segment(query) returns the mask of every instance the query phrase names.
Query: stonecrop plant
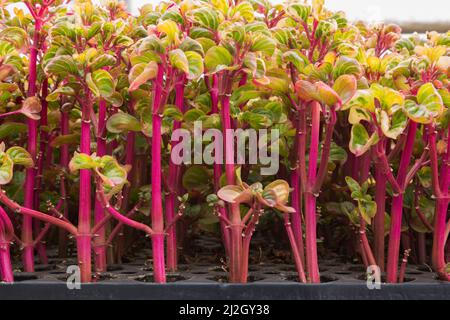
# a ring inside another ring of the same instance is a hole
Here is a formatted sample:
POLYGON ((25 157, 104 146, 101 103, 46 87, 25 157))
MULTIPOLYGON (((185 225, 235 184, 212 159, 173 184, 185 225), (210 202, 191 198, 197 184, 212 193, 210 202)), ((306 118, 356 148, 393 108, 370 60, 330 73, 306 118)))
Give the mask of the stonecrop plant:
POLYGON ((106 0, 97 5, 90 1, 26 0, 22 8, 17 1, 2 1, 0 12, 0 273, 2 282, 14 282, 13 264, 34 273, 36 263, 47 264, 47 246, 56 246, 60 257, 67 257, 75 246, 82 282, 93 282, 112 264, 121 263, 125 253, 126 229, 133 229, 152 246, 153 282, 166 283, 167 273, 176 272, 186 244, 179 245, 188 231, 217 235, 223 245, 224 265, 230 283, 247 283, 253 235, 266 232, 259 221, 283 222, 286 236, 276 240, 289 246, 300 283, 320 283, 320 260, 331 252, 361 261, 366 267, 378 265, 389 283, 404 282, 407 257, 416 264, 430 264, 441 280, 450 280, 448 259, 450 164, 450 33, 403 36, 399 26, 391 24, 370 24, 348 21, 344 13, 327 11, 323 0, 291 1, 276 6, 267 0, 176 0, 144 5, 134 17, 120 1, 106 0), (11 251, 21 253, 21 263, 12 256, 11 251), (57 238, 49 232, 57 227, 57 238))

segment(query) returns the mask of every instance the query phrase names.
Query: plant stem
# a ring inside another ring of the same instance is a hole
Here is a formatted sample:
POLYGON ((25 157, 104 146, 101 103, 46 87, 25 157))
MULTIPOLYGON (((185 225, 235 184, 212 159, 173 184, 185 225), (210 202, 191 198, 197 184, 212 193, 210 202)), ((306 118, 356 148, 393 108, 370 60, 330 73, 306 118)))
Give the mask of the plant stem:
POLYGON ((285 225, 290 243, 291 244, 293 256, 296 267, 300 282, 304 283, 308 282, 307 281, 304 269, 304 261, 303 263, 302 258, 300 255, 300 251, 298 247, 297 246, 297 242, 295 238, 294 233, 292 229, 291 224, 289 220, 289 217, 286 213, 284 216, 285 221, 285 225))
POLYGON ((380 164, 377 162, 375 165, 375 174, 376 188, 375 199, 377 206, 377 211, 374 220, 374 245, 375 257, 377 264, 383 272, 385 268, 385 211, 386 191, 387 181, 380 164))
POLYGON ((319 283, 320 281, 317 252, 317 239, 316 230, 317 226, 316 209, 316 196, 313 192, 312 189, 316 181, 316 175, 318 155, 320 131, 320 105, 316 102, 312 102, 311 105, 312 122, 310 152, 309 156, 308 187, 305 191, 305 213, 306 235, 306 249, 307 267, 310 282, 315 283, 319 283))
POLYGON ((386 270, 387 274, 387 283, 396 283, 398 278, 398 266, 402 223, 403 204, 404 196, 404 191, 408 169, 408 168, 412 155, 414 144, 418 124, 412 121, 411 121, 408 128, 407 139, 402 154, 399 168, 397 176, 397 183, 402 189, 400 193, 393 196, 391 212, 391 225, 389 237, 389 244, 387 266, 386 270))
MULTIPOLYGON (((98 229, 96 233, 93 241, 94 249, 94 254, 95 272, 106 272, 107 268, 106 251, 107 249, 105 245, 106 235, 106 231, 104 227, 98 229)), ((107 107, 105 99, 100 99, 98 109, 97 148, 96 152, 97 156, 101 157, 106 155, 106 115, 107 107)), ((95 224, 102 220, 105 216, 104 208, 98 199, 95 199, 94 210, 94 224, 95 224)))
POLYGON ((10 255, 10 243, 13 238, 14 232, 13 226, 7 214, 1 206, 0 208, 0 269, 1 281, 9 283, 12 283, 14 280, 12 267, 10 255))
MULTIPOLYGON (((230 205, 231 210, 230 221, 231 221, 230 230, 230 253, 230 282, 234 283, 236 282, 240 282, 242 277, 241 272, 242 262, 241 264, 242 254, 242 229, 239 205, 235 204, 230 205)), ((231 129, 230 100, 229 95, 222 95, 222 126, 224 134, 224 147, 226 179, 228 185, 235 185, 235 174, 233 141, 230 140, 231 134, 229 134, 231 129)))
POLYGON ((433 267, 438 274, 439 278, 443 280, 450 281, 450 276, 446 270, 445 252, 446 234, 446 223, 448 212, 448 208, 450 201, 449 189, 450 183, 450 127, 448 128, 447 149, 445 154, 442 159, 441 171, 438 176, 438 164, 436 144, 436 134, 433 127, 429 136, 430 142, 430 151, 433 186, 433 192, 436 198, 436 203, 434 229, 432 253, 432 261, 433 267), (440 184, 437 178, 441 179, 440 184))
MULTIPOLYGON (((81 280, 83 283, 91 281, 91 225, 91 173, 89 169, 80 169, 79 196, 79 206, 78 225, 77 248, 79 265, 81 273, 81 280)), ((90 120, 91 98, 88 96, 86 101, 82 104, 82 114, 81 133, 80 152, 90 156, 90 145, 91 141, 90 136, 90 120)), ((86 88, 85 93, 90 91, 86 88)))
MULTIPOLYGON (((299 152, 302 136, 305 134, 301 131, 302 129, 302 122, 303 118, 299 116, 297 126, 297 131, 295 147, 295 168, 292 172, 291 179, 291 186, 293 190, 292 195, 292 205, 296 212, 292 214, 291 218, 292 222, 292 226, 290 223, 289 225, 293 233, 296 244, 298 250, 298 254, 304 266, 305 259, 304 256, 304 246, 302 224, 302 193, 303 189, 300 180, 301 171, 300 166, 301 166, 299 152)), ((293 252, 294 258, 296 253, 293 252)), ((293 251, 295 249, 292 247, 293 251)), ((288 232, 289 237, 289 229, 288 232)))
MULTIPOLYGON (((39 44, 39 40, 42 22, 39 18, 33 22, 35 22, 35 26, 32 44, 30 50, 29 65, 28 90, 27 97, 35 97, 37 93, 36 79, 37 81, 37 60, 39 44)), ((34 272, 34 249, 32 245, 33 243, 33 222, 31 216, 24 216, 22 226, 22 241, 24 245, 23 252, 23 261, 24 271, 29 272, 34 272)), ((36 172, 35 167, 26 169, 25 185, 24 206, 33 210, 34 195, 36 172)), ((33 160, 36 160, 37 152, 38 121, 29 119, 27 121, 28 131, 27 140, 27 149, 33 160)))
MULTIPOLYGON (((174 163, 170 157, 169 168, 169 176, 168 181, 169 187, 169 191, 166 197, 166 216, 167 224, 171 225, 175 218, 176 205, 177 201, 177 190, 178 184, 177 177, 179 177, 178 171, 180 170, 180 167, 174 163)), ((167 242, 167 269, 172 272, 177 270, 178 257, 177 246, 176 223, 168 229, 167 242)), ((180 111, 184 113, 184 95, 185 77, 183 76, 175 86, 175 104, 180 111)), ((175 121, 173 127, 174 131, 181 127, 181 121, 175 121)), ((171 141, 171 148, 173 149, 177 144, 175 141, 171 141)))
POLYGON ((152 199, 151 211, 152 223, 152 228, 155 233, 152 237, 153 266, 154 270, 154 281, 157 283, 166 283, 164 248, 164 221, 162 205, 161 151, 161 147, 162 135, 161 131, 162 121, 162 115, 158 112, 160 112, 164 71, 163 67, 159 64, 157 78, 154 83, 153 107, 152 126, 152 144, 151 149, 152 161, 151 165, 152 199))
MULTIPOLYGON (((215 159, 213 167, 214 183, 214 190, 216 194, 220 188, 220 179, 222 175, 222 165, 223 157, 222 150, 218 151, 220 146, 219 141, 214 140, 215 150, 219 152, 221 157, 220 162, 217 155, 215 155, 215 159)), ((211 111, 212 114, 216 114, 219 113, 218 105, 219 103, 219 99, 218 92, 219 94, 218 83, 218 78, 215 73, 212 77, 212 88, 210 89, 211 103, 212 104, 211 111)), ((222 220, 220 220, 221 231, 226 254, 228 257, 230 254, 230 233, 225 222, 222 220)), ((219 208, 219 212, 221 216, 228 217, 227 212, 224 207, 220 206, 219 208)))
MULTIPOLYGON (((66 188, 65 183, 65 173, 63 172, 60 179, 60 186, 61 198, 63 201, 63 217, 68 219, 69 213, 66 188)), ((59 229, 58 253, 58 257, 63 258, 67 256, 67 232, 63 229, 59 229)), ((63 144, 60 149, 60 165, 62 169, 67 171, 69 163, 69 144, 63 144)), ((68 112, 61 111, 61 116, 60 122, 61 130, 61 135, 69 135, 69 116, 68 112)))

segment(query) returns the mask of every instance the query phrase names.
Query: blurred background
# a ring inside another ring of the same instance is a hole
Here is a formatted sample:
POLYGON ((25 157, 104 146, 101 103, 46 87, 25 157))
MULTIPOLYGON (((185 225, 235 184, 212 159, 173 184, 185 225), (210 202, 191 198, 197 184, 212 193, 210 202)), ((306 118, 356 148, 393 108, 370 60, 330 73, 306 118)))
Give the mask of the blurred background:
MULTIPOLYGON (((326 7, 334 11, 340 10, 345 12, 350 20, 363 20, 370 23, 377 22, 394 22, 401 25, 404 33, 423 32, 434 30, 441 32, 446 32, 450 30, 450 0, 325 0, 326 7)), ((132 13, 136 14, 141 6, 148 3, 157 4, 162 0, 124 0, 127 4, 132 13)), ((271 0, 275 3, 281 3, 285 0, 271 0)), ((11 6, 21 6, 20 2, 11 6)), ((93 0, 100 3, 103 0, 93 0)))
MULTIPOLYGON (((432 30, 443 32, 450 30, 450 0, 325 0, 325 6, 331 10, 336 11, 340 10, 345 12, 350 20, 363 20, 369 22, 379 22, 384 21, 391 22, 395 22, 401 25, 404 32, 409 33, 416 31, 421 32, 432 30)), ((132 13, 137 13, 139 7, 147 3, 157 4, 160 0, 128 0, 126 1, 132 13)), ((285 0, 271 0, 275 3, 281 3, 285 0)))

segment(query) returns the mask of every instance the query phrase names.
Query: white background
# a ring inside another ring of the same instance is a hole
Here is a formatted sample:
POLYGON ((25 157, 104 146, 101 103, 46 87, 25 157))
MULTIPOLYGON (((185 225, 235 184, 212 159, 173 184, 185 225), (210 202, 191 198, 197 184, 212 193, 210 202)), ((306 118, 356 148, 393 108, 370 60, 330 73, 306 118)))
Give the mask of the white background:
MULTIPOLYGON (((345 11, 348 17, 353 20, 360 19, 371 22, 387 20, 402 21, 430 21, 434 22, 441 21, 450 23, 450 0, 325 0, 325 6, 331 10, 340 10, 345 11)), ((133 12, 137 12, 137 8, 146 3, 158 3, 160 0, 129 0, 130 6, 133 12)), ((275 3, 282 3, 284 0, 271 0, 275 3)))

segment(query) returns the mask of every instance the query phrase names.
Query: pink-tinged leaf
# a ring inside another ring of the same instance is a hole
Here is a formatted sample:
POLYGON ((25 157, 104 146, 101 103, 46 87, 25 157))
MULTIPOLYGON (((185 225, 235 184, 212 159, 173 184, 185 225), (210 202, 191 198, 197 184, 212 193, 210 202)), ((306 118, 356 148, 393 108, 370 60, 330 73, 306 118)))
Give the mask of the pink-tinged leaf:
POLYGON ((42 109, 41 102, 40 104, 40 100, 38 97, 34 96, 35 97, 30 97, 24 100, 22 104, 22 108, 21 108, 20 112, 29 118, 35 120, 39 120, 40 118, 40 113, 42 109))
POLYGON ((143 63, 140 63, 134 66, 130 71, 129 78, 130 84, 129 91, 131 92, 136 90, 143 84, 150 80, 155 78, 157 74, 158 68, 158 63, 152 61, 147 64, 143 63))
POLYGON ((244 189, 238 186, 231 185, 223 187, 219 190, 217 194, 219 198, 226 202, 231 203, 236 203, 236 199, 240 196, 244 189))

